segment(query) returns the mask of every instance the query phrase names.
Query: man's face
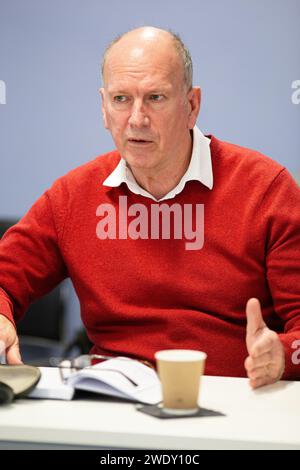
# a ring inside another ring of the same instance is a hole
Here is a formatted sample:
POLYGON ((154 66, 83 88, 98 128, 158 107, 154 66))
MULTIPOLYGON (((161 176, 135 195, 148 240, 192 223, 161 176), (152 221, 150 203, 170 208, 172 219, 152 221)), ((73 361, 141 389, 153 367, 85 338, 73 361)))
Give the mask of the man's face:
POLYGON ((173 46, 162 43, 161 48, 137 46, 130 47, 115 45, 113 50, 109 54, 105 65, 104 80, 104 86, 101 90, 103 115, 105 127, 110 130, 117 148, 122 156, 133 169, 157 170, 165 168, 170 164, 176 164, 176 159, 187 147, 190 137, 189 130, 194 127, 199 109, 195 112, 191 104, 195 99, 195 88, 188 92, 184 82, 183 67, 179 57, 173 46))

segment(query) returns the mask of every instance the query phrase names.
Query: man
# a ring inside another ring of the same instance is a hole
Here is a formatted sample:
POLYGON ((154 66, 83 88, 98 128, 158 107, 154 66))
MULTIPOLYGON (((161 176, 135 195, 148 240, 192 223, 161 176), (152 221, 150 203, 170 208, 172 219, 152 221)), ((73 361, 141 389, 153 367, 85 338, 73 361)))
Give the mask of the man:
POLYGON ((220 141, 213 136, 205 137, 195 125, 200 107, 200 89, 192 86, 192 65, 189 53, 178 37, 158 28, 146 27, 128 32, 113 43, 105 53, 103 64, 102 110, 105 127, 111 132, 117 149, 68 173, 43 194, 21 221, 7 232, 0 245, 0 337, 5 344, 8 363, 21 362, 14 321, 19 319, 32 301, 50 290, 65 277, 70 276, 80 300, 82 318, 96 353, 121 354, 153 361, 155 350, 169 348, 201 349, 208 353, 206 373, 214 375, 248 376, 253 389, 282 379, 300 379, 299 365, 292 360, 295 344, 300 338, 300 239, 299 222, 300 190, 283 166, 256 152, 220 141))

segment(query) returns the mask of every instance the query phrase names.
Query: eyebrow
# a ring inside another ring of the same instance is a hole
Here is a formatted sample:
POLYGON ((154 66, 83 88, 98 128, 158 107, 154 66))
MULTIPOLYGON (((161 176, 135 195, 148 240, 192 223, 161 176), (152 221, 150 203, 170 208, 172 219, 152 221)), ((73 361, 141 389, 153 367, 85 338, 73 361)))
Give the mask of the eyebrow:
MULTIPOLYGON (((154 94, 167 93, 171 91, 172 87, 170 86, 160 86, 159 88, 155 88, 151 89, 144 94, 154 94)), ((115 94, 122 95, 126 95, 131 93, 127 91, 124 90, 126 89, 119 88, 121 89, 117 88, 113 89, 112 87, 112 89, 108 89, 108 93, 111 95, 115 94)))

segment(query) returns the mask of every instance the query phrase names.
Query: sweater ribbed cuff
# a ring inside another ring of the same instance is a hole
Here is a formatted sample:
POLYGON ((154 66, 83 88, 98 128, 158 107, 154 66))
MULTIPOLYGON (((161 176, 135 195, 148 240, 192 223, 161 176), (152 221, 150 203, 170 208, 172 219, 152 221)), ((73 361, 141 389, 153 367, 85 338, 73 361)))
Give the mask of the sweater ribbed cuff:
POLYGON ((300 380, 300 340, 294 337, 297 335, 289 334, 279 334, 279 337, 284 347, 285 353, 285 370, 281 380, 300 380))

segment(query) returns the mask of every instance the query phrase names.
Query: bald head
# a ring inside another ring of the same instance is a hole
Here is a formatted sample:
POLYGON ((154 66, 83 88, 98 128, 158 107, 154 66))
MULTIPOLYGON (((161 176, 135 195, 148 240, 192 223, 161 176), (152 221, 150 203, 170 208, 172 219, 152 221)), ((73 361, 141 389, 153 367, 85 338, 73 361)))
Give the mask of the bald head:
POLYGON ((122 59, 130 62, 132 66, 139 61, 154 57, 159 57, 162 62, 172 64, 175 70, 181 73, 185 86, 189 90, 192 86, 192 78, 193 70, 191 57, 189 51, 181 40, 179 36, 171 32, 157 28, 148 26, 135 29, 119 36, 109 44, 103 56, 102 67, 102 75, 103 83, 105 83, 106 73, 106 69, 113 67, 113 64, 122 59))

